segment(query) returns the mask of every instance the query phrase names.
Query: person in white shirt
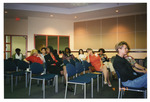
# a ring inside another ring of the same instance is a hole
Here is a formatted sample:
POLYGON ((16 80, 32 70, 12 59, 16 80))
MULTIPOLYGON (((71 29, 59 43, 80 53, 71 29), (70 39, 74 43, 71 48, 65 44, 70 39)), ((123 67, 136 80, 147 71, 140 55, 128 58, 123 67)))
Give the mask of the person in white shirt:
POLYGON ((12 55, 14 61, 14 59, 16 59, 23 60, 24 58, 24 57, 22 53, 21 52, 20 54, 21 50, 20 48, 16 48, 15 51, 16 53, 12 55))
POLYGON ((79 57, 78 55, 79 60, 83 61, 84 60, 86 59, 86 55, 84 55, 84 53, 83 49, 79 49, 79 53, 78 51, 79 57))

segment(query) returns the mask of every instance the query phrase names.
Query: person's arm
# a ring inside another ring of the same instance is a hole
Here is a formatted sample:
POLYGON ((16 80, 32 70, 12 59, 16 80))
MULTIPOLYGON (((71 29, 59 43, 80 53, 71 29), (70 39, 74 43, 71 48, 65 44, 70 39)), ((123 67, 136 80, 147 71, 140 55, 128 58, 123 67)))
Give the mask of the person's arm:
POLYGON ((137 63, 135 63, 135 67, 142 70, 145 70, 145 68, 137 63))
POLYGON ((89 54, 88 54, 86 59, 89 64, 90 62, 89 54))
POLYGON ((36 57, 39 57, 43 62, 44 60, 44 59, 39 53, 38 56, 36 57))
POLYGON ((25 62, 30 63, 28 60, 24 59, 25 62))
POLYGON ((134 67, 133 70, 137 71, 135 72, 143 73, 147 73, 147 71, 145 70, 140 70, 134 67))
POLYGON ((45 60, 47 64, 47 65, 51 65, 55 63, 55 61, 49 59, 51 58, 47 55, 43 57, 46 59, 45 60))

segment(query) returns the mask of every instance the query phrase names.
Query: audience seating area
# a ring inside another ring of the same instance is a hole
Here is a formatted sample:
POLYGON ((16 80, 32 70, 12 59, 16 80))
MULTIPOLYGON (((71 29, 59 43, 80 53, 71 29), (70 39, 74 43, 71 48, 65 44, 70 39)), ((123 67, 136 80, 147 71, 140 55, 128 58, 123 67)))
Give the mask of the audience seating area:
MULTIPOLYGON (((131 89, 131 90, 128 88, 127 90, 123 88, 122 87, 120 83, 121 82, 120 78, 118 74, 118 80, 113 80, 111 79, 112 84, 112 88, 110 88, 106 85, 103 85, 103 74, 102 72, 90 73, 85 71, 87 71, 89 66, 91 66, 90 63, 85 62, 87 61, 80 62, 76 59, 75 61, 69 61, 71 62, 64 61, 65 66, 66 64, 67 74, 66 85, 65 87, 64 82, 61 81, 62 78, 57 75, 53 74, 46 74, 45 75, 43 66, 37 63, 33 63, 30 65, 23 61, 19 61, 15 60, 14 61, 8 60, 4 60, 4 76, 5 74, 4 81, 4 98, 117 98, 142 98, 146 97, 146 91, 143 89, 131 89), (72 86, 74 88, 74 92, 71 92, 67 91, 68 84, 72 86), (16 85, 14 86, 13 80, 16 80, 16 85), (38 85, 36 80, 40 80, 38 85), (31 80, 32 82, 32 91, 31 88, 31 80), (129 92, 129 90, 131 91, 136 91, 133 93, 134 92, 129 92), (43 95, 41 95, 41 90, 43 93, 43 95), (142 93, 139 92, 144 92, 144 96, 142 93), (9 77, 7 76, 11 76, 11 80, 9 77), (128 91, 125 94, 124 91, 128 91), (122 96, 123 93, 123 97, 122 96)), ((144 59, 143 64, 145 63, 146 59, 144 59)))

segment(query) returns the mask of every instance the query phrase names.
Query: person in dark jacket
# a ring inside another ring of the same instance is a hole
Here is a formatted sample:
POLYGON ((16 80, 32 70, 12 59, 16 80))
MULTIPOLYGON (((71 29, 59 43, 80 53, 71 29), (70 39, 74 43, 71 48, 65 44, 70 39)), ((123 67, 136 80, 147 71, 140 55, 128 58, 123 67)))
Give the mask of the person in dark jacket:
POLYGON ((47 48, 47 55, 44 56, 46 62, 47 68, 47 72, 55 74, 64 75, 63 67, 66 67, 62 65, 64 64, 63 63, 62 61, 59 57, 58 54, 54 53, 53 47, 49 46, 47 48))
POLYGON ((126 42, 122 41, 120 42, 117 44, 116 44, 115 48, 118 53, 115 58, 113 64, 113 65, 115 69, 115 71, 116 71, 120 74, 121 80, 123 85, 127 87, 138 88, 143 88, 141 87, 147 88, 147 74, 146 70, 144 75, 142 75, 138 73, 134 70, 133 71, 132 65, 124 58, 124 54, 125 55, 127 54, 129 49, 130 49, 128 44, 126 42))
MULTIPOLYGON (((65 80, 66 80, 66 76, 65 78, 66 74, 66 66, 63 65, 62 59, 60 59, 57 53, 54 53, 53 47, 49 46, 47 48, 47 55, 45 55, 45 59, 47 67, 47 72, 60 75, 64 75, 65 80)), ((68 86, 68 90, 72 92, 74 91, 72 87, 69 85, 68 86)))

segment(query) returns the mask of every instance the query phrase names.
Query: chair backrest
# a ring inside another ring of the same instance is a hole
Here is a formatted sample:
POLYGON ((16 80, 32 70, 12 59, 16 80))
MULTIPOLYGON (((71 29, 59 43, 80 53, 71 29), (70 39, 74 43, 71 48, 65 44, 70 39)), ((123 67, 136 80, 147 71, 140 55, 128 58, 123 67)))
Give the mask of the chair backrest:
POLYGON ((82 61, 82 64, 85 69, 85 70, 89 70, 89 66, 92 66, 91 63, 86 62, 88 61, 82 61))
POLYGON ((116 56, 112 56, 111 61, 112 65, 116 56))
POLYGON ((27 62, 23 61, 19 60, 21 61, 18 61, 18 69, 25 70, 28 68, 29 68, 29 64, 27 62))
POLYGON ((31 70, 33 74, 39 74, 43 72, 44 70, 42 65, 38 63, 32 63, 30 66, 30 70, 31 70))
POLYGON ((76 73, 80 73, 84 71, 84 69, 81 63, 79 62, 77 62, 75 63, 76 73))
POLYGON ((67 60, 63 60, 64 65, 68 65, 66 64, 71 63, 67 60))
POLYGON ((143 62, 143 65, 146 69, 147 67, 147 57, 146 57, 143 62))
POLYGON ((4 60, 4 71, 16 71, 16 66, 14 62, 9 60, 4 60))
POLYGON ((75 62, 81 62, 76 58, 75 58, 75 62))
POLYGON ((75 61, 72 59, 70 59, 70 63, 75 66, 75 61))
POLYGON ((16 66, 18 66, 18 62, 21 60, 17 59, 14 59, 13 62, 14 62, 16 66))
POLYGON ((74 66, 73 65, 69 63, 69 64, 66 65, 66 69, 68 76, 69 77, 74 76, 76 74, 76 70, 74 66))

